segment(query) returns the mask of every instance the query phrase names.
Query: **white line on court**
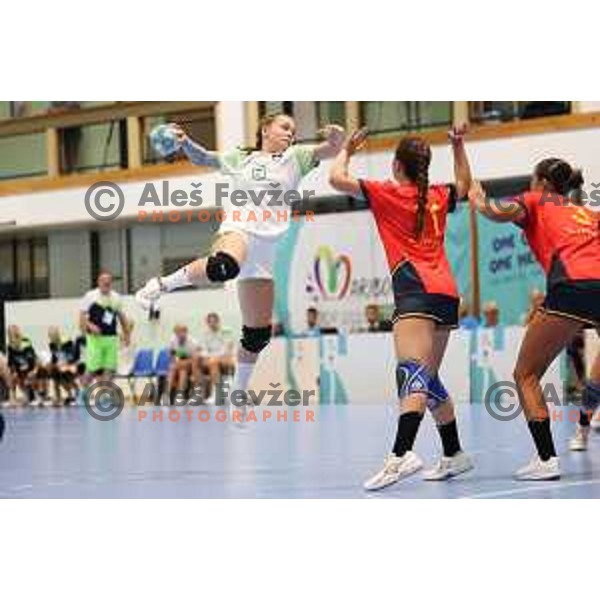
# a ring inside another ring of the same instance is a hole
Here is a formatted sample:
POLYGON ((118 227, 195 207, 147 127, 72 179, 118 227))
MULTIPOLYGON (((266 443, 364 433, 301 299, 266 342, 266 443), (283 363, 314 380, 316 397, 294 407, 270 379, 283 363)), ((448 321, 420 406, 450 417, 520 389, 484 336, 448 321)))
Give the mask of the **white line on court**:
POLYGON ((493 492, 489 492, 459 497, 459 499, 479 499, 512 496, 530 492, 544 492, 550 490, 564 489, 564 488, 584 486, 595 484, 600 484, 600 479, 590 479, 581 481, 550 484, 541 481, 536 485, 532 485, 525 487, 521 487, 504 490, 500 490, 493 492))

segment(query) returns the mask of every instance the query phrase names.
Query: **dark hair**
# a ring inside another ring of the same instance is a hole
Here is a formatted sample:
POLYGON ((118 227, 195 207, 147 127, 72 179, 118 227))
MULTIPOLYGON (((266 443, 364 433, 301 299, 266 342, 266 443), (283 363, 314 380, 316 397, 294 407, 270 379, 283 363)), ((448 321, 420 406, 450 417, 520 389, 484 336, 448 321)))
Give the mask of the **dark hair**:
POLYGON ((310 307, 307 309, 307 313, 316 314, 318 314, 318 309, 314 307, 310 307))
POLYGON ((414 136, 408 136, 401 139, 396 149, 395 156, 395 160, 401 164, 408 179, 417 185, 418 193, 418 200, 417 219, 415 233, 417 238, 420 238, 424 228, 425 222, 425 212, 427 203, 429 186, 429 168, 431 160, 431 149, 427 142, 422 138, 414 136))
POLYGON ((101 277, 105 275, 107 275, 111 277, 112 280, 113 276, 113 275, 111 271, 107 269, 103 268, 98 271, 98 273, 96 279, 97 280, 101 277))
POLYGON ((558 158, 548 158, 538 163, 535 168, 535 174, 538 179, 546 179, 550 184, 555 192, 561 195, 565 195, 572 191, 579 190, 582 186, 584 182, 581 170, 572 168, 566 161, 558 158))

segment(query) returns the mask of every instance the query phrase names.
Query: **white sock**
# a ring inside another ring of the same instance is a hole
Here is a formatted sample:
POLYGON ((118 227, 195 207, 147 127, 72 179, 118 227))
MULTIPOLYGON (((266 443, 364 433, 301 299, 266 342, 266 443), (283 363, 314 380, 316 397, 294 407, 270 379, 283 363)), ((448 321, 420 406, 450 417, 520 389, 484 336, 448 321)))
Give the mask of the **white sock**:
POLYGON ((161 285, 165 291, 170 292, 176 289, 193 285, 188 273, 188 267, 184 267, 170 275, 160 278, 161 285))
POLYGON ((237 366, 233 386, 232 391, 242 390, 243 391, 247 391, 250 378, 254 369, 255 363, 239 362, 237 366))

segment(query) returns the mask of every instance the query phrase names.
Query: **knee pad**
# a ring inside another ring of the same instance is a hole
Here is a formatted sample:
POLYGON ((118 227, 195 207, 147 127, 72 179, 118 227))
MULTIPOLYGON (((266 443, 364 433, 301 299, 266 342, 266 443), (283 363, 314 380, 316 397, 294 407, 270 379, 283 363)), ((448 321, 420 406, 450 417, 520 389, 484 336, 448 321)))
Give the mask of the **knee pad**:
POLYGON ((438 373, 430 382, 427 404, 428 408, 433 411, 441 405, 449 400, 450 396, 442 382, 438 373))
POLYGON ((396 375, 399 400, 414 393, 426 393, 429 397, 429 390, 431 383, 431 377, 425 366, 414 360, 398 361, 396 371, 396 375))
POLYGON ((241 342, 242 347, 249 352, 257 354, 263 351, 267 347, 270 342, 272 331, 272 326, 256 328, 243 326, 241 342))
POLYGON ((600 384, 589 381, 587 381, 582 395, 582 408, 588 411, 595 411, 600 405, 600 384))
POLYGON ((240 267, 237 261, 229 254, 222 252, 217 252, 217 253, 208 257, 206 265, 206 275, 210 282, 225 282, 235 278, 239 275, 240 267))

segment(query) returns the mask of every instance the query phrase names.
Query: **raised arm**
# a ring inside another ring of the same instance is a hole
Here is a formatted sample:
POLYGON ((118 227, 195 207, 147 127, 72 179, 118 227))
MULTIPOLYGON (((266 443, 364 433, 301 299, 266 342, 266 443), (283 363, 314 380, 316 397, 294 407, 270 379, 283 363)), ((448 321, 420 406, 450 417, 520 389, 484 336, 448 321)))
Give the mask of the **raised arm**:
POLYGON ((365 143, 368 133, 365 127, 362 129, 354 132, 346 141, 334 160, 330 169, 329 182, 332 187, 338 191, 358 197, 361 196, 361 189, 359 181, 348 173, 348 168, 350 159, 365 143))
POLYGON ((464 143, 464 138, 467 131, 466 124, 459 127, 455 127, 450 131, 449 136, 453 153, 455 182, 458 198, 464 198, 468 193, 471 187, 472 177, 469 162, 464 143))
POLYGON ((179 145, 192 164, 200 166, 207 166, 219 168, 220 164, 218 153, 210 151, 192 140, 179 125, 175 124, 172 126, 176 134, 179 145))
POLYGON ((507 199, 499 200, 487 198, 486 194, 481 185, 476 179, 472 181, 468 194, 469 200, 476 208, 479 212, 491 220, 498 222, 523 222, 526 212, 523 204, 516 199, 507 199))
POLYGON ((345 135, 344 129, 337 125, 326 125, 319 133, 326 139, 314 148, 314 152, 316 160, 322 160, 335 157, 340 151, 344 143, 345 135))

